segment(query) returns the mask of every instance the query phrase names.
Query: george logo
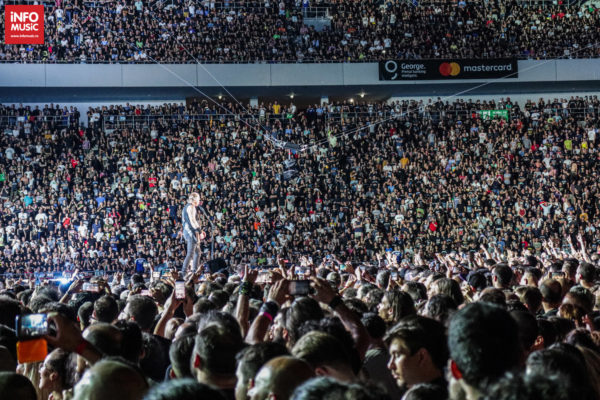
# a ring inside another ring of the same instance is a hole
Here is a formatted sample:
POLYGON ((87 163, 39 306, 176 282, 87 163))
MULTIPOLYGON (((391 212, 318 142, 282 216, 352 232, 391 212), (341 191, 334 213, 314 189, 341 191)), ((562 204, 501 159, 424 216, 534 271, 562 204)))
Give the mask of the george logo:
POLYGON ((386 72, 387 72, 394 75, 391 75, 391 79, 394 80, 397 78, 398 74, 397 75, 398 66, 397 62, 392 60, 390 60, 385 62, 384 67, 386 72))
POLYGON ((44 5, 5 5, 5 44, 44 44, 44 5))
POLYGON ((461 68, 459 64, 455 62, 442 62, 439 67, 439 71, 442 76, 456 76, 461 72, 461 68))

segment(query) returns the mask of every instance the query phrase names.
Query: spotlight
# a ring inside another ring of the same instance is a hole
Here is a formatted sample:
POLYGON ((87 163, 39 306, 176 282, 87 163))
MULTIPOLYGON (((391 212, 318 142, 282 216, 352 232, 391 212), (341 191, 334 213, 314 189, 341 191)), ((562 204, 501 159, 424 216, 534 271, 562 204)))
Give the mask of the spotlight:
POLYGON ((295 95, 294 93, 291 93, 290 96, 291 99, 294 99, 295 95))
POLYGON ((361 93, 358 95, 362 98, 364 98, 365 94, 364 92, 362 93, 361 93))
POLYGON ((222 97, 222 95, 218 95, 218 99, 221 100, 222 100, 223 95, 222 97))
POLYGON ((350 103, 353 103, 354 101, 353 97, 352 99, 351 97, 349 100, 350 103))

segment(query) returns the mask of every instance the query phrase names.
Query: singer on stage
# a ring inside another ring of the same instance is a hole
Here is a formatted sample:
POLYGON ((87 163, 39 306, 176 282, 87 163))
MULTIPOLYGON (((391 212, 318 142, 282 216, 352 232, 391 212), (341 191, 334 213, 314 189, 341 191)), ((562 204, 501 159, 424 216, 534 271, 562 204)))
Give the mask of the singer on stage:
POLYGON ((182 275, 185 275, 187 269, 191 261, 192 263, 192 271, 196 271, 198 265, 201 248, 200 250, 199 242, 206 237, 206 233, 202 231, 199 223, 196 217, 197 210, 196 209, 200 202, 200 197, 198 193, 195 192, 190 194, 188 201, 182 212, 183 236, 186 242, 187 248, 187 253, 182 268, 182 275))

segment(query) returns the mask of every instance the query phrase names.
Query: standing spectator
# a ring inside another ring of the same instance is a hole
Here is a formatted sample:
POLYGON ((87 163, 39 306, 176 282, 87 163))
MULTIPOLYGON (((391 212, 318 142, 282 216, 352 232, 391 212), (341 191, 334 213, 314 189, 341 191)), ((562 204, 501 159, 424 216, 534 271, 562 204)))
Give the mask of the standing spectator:
POLYGON ((450 367, 453 379, 457 380, 464 391, 468 400, 476 400, 485 392, 490 384, 501 377, 504 373, 517 367, 521 356, 517 325, 508 312, 497 306, 482 302, 477 302, 468 305, 459 311, 451 320, 448 332, 448 346, 450 353, 450 367))

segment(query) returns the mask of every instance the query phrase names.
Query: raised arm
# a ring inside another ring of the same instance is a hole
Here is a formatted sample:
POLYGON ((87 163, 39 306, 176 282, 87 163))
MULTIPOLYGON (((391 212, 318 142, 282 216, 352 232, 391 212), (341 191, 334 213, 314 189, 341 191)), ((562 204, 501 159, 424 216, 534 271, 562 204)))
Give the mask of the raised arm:
POLYGON ((258 316, 254 320, 250 328, 246 337, 246 343, 254 344, 263 342, 268 330, 280 307, 285 302, 288 291, 289 280, 278 280, 270 287, 268 299, 261 308, 258 316))
POLYGON ((173 316, 179 305, 183 303, 183 300, 176 299, 176 291, 173 289, 170 297, 166 301, 163 313, 154 330, 154 334, 158 336, 165 337, 165 329, 168 322, 173 316))
POLYGON ((312 297, 322 303, 327 304, 340 319, 346 328, 351 334, 355 342, 356 348, 361 359, 363 360, 369 345, 369 335, 360 318, 345 305, 341 297, 331 286, 327 281, 319 278, 313 278, 311 286, 316 290, 312 297))
POLYGON ((71 284, 63 296, 60 300, 60 304, 61 303, 67 304, 73 294, 78 292, 82 286, 84 282, 82 279, 77 279, 71 284))
POLYGON ((239 288, 239 292, 236 307, 235 316, 239 323, 242 331, 242 336, 245 337, 249 330, 249 303, 250 295, 253 285, 257 278, 258 272, 249 268, 248 263, 244 267, 244 274, 242 282, 239 288))
POLYGON ((592 261, 587 251, 585 241, 582 234, 580 232, 577 236, 577 239, 580 246, 580 252, 582 257, 585 262, 592 263, 592 261))
POLYGON ((50 313, 47 320, 54 324, 56 331, 56 335, 46 335, 45 339, 52 346, 63 349, 69 352, 73 352, 78 354, 84 358, 92 365, 102 358, 103 354, 98 350, 89 342, 83 338, 82 332, 78 328, 77 324, 71 321, 63 315, 56 313, 50 313))

